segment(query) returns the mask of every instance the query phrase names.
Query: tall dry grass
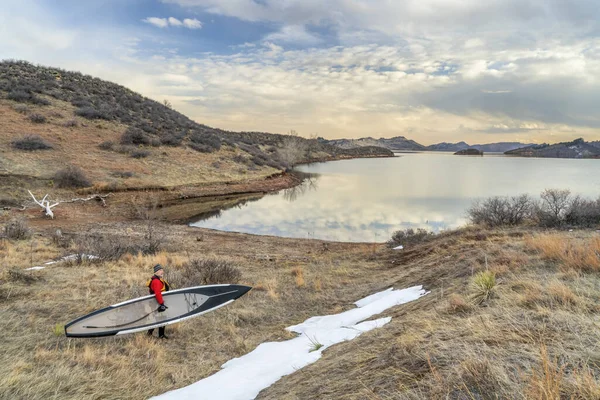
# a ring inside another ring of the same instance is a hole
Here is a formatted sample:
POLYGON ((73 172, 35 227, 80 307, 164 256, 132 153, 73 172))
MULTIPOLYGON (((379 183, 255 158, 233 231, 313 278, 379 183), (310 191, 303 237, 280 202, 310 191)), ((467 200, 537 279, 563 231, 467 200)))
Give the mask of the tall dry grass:
POLYGON ((528 248, 536 251, 544 258, 553 261, 558 262, 560 267, 565 270, 573 269, 585 272, 596 272, 600 271, 600 236, 596 235, 592 237, 582 238, 572 238, 564 234, 551 233, 527 237, 525 241, 528 248))

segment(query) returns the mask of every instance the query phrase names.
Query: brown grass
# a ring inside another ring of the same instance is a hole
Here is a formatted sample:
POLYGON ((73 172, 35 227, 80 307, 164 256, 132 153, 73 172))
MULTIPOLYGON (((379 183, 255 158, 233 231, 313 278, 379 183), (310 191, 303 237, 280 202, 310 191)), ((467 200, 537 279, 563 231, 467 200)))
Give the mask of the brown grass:
POLYGON ((587 272, 595 272, 600 271, 600 237, 596 235, 584 238, 576 238, 561 234, 541 234, 543 235, 532 236, 526 239, 526 243, 529 248, 538 252, 543 258, 557 262, 562 269, 567 270, 572 269, 587 272))
POLYGON ((561 389, 564 378, 566 365, 559 365, 556 358, 550 359, 546 345, 540 346, 540 367, 534 371, 530 378, 529 387, 527 392, 528 398, 539 400, 561 400, 561 389))

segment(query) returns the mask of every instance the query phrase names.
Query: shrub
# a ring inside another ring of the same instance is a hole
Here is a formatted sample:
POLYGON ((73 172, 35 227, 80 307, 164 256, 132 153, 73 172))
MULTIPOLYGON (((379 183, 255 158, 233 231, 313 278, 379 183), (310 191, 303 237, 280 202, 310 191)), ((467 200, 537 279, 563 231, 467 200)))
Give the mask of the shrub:
POLYGON ((466 211, 471 222, 475 224, 483 224, 491 227, 505 225, 517 225, 523 223, 526 219, 531 217, 533 209, 533 200, 527 195, 509 197, 492 197, 487 199, 482 202, 476 202, 466 211))
POLYGON ((105 110, 99 110, 93 107, 87 106, 77 109, 75 112, 75 114, 84 118, 91 120, 99 119, 110 120, 112 119, 105 110))
POLYGON ((185 132, 179 132, 175 133, 170 133, 162 134, 160 137, 160 144, 170 146, 179 146, 183 140, 185 136, 185 132))
POLYGON ((419 228, 415 231, 414 229, 410 228, 405 230, 399 230, 393 233, 392 238, 388 242, 388 247, 394 247, 400 245, 407 245, 419 243, 425 241, 430 238, 434 236, 434 233, 421 228, 419 228))
POLYGON ((120 178, 129 178, 134 176, 135 175, 133 172, 129 171, 115 171, 111 173, 112 175, 112 176, 120 178))
POLYGON ((28 117, 31 122, 41 124, 46 122, 47 120, 45 116, 35 113, 37 114, 32 114, 28 117))
POLYGON ((115 143, 112 141, 104 141, 98 145, 99 148, 103 150, 107 150, 108 151, 113 150, 115 143))
POLYGON ((571 200, 570 191, 568 190, 547 189, 540 194, 541 202, 536 207, 535 212, 538 223, 543 226, 551 227, 560 226, 565 222, 566 216, 571 200))
POLYGON ((172 272, 171 279, 177 287, 181 287, 201 285, 229 283, 238 283, 242 275, 240 270, 227 261, 215 259, 194 259, 180 269, 172 272))
POLYGON ((139 129, 134 127, 130 127, 121 135, 120 143, 124 145, 147 145, 151 143, 150 137, 146 133, 139 129))
POLYGON ((53 146, 37 135, 27 135, 23 137, 15 140, 11 142, 12 147, 19 150, 29 151, 40 150, 45 150, 52 149, 53 146))
POLYGON ((40 277, 17 269, 8 269, 7 274, 8 280, 12 282, 19 282, 24 283, 28 285, 40 280, 40 277))
POLYGON ((567 211, 565 214, 565 223, 570 226, 575 226, 592 227, 600 224, 600 198, 594 201, 582 199, 578 195, 571 200, 567 211))
POLYGON ((31 235, 31 231, 28 226, 27 220, 21 217, 12 219, 5 224, 4 229, 4 237, 15 240, 23 240, 29 238, 31 235))
POLYGON ((136 149, 130 153, 130 156, 133 158, 139 159, 148 157, 151 153, 150 151, 141 149, 136 149))
POLYGON ((472 282, 472 286, 474 290, 473 299, 477 304, 481 304, 491 298, 495 289, 496 284, 495 275, 490 271, 481 271, 474 276, 472 282))
POLYGON ((221 143, 219 137, 213 134, 207 133, 192 132, 190 136, 190 140, 192 143, 191 147, 198 151, 204 151, 202 150, 198 150, 198 148, 210 148, 211 150, 206 152, 218 151, 221 147, 221 143), (196 147, 192 146, 196 144, 196 147))
POLYGON ((13 109, 18 112, 22 114, 27 114, 29 111, 29 109, 27 105, 22 104, 18 104, 13 106, 13 109))
POLYGON ((199 152, 206 153, 210 153, 214 151, 215 150, 214 148, 207 145, 201 144, 191 143, 190 142, 189 147, 199 152))
POLYGON ((73 119, 66 121, 64 124, 65 127, 74 127, 78 126, 78 124, 77 120, 73 119))
POLYGON ((67 166, 67 167, 56 172, 54 176, 54 181, 57 186, 61 188, 76 188, 87 187, 91 186, 91 183, 82 170, 79 167, 72 165, 67 166))
POLYGON ((15 90, 17 91, 12 91, 8 94, 7 98, 14 101, 21 102, 25 102, 33 104, 44 105, 48 105, 51 103, 47 100, 39 97, 32 93, 22 90, 15 90))

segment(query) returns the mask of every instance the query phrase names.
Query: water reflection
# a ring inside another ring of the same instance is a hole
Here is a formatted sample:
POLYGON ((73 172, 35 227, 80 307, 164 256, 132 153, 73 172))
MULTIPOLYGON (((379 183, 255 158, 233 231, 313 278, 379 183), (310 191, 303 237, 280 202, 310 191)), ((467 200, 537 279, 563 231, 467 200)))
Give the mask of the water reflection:
POLYGON ((315 164, 301 169, 311 175, 302 185, 268 196, 254 202, 247 202, 193 225, 222 230, 278 236, 346 241, 386 241, 396 229, 423 228, 435 231, 461 226, 466 222, 465 210, 477 199, 497 195, 512 195, 527 193, 536 196, 546 188, 565 188, 587 197, 597 197, 600 191, 600 162, 593 160, 526 159, 502 157, 486 157, 468 158, 437 153, 433 154, 404 154, 399 158, 352 160, 315 164))
POLYGON ((319 174, 310 173, 298 172, 294 173, 303 179, 302 183, 296 186, 282 191, 282 195, 284 199, 290 202, 294 202, 300 197, 304 195, 309 191, 316 191, 318 187, 317 183, 320 176, 319 174))

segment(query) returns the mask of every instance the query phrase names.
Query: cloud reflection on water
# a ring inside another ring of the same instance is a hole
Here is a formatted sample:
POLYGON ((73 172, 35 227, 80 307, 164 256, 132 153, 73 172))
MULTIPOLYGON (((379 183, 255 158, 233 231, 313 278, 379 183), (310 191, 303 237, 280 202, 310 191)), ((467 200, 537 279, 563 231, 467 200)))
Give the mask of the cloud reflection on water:
POLYGON ((574 160, 526 159, 502 157, 479 157, 475 158, 423 153, 388 159, 360 159, 317 164, 303 167, 303 171, 315 174, 301 185, 235 208, 223 211, 220 216, 197 222, 192 225, 214 229, 277 236, 361 242, 386 241, 397 229, 420 228, 436 231, 460 226, 466 223, 465 211, 475 199, 498 195, 512 195, 527 193, 536 196, 547 187, 567 188, 584 196, 597 197, 600 192, 600 182, 590 181, 590 176, 600 176, 600 164, 595 160, 574 160))

